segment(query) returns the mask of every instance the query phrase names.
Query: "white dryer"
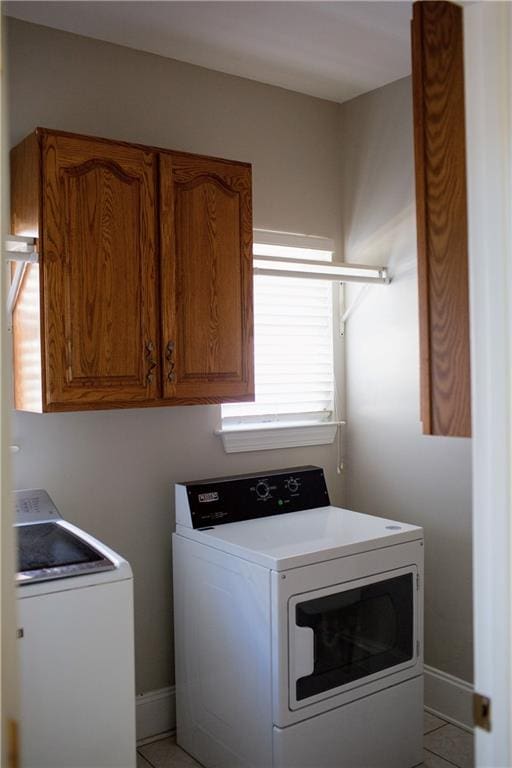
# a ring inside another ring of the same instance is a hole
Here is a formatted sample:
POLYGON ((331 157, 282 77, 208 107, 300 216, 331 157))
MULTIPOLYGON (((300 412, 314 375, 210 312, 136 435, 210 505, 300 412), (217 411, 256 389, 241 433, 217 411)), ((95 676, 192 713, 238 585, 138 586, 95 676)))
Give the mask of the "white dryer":
POLYGON ((410 768, 422 762, 423 660, 423 533, 421 528, 330 506, 323 471, 316 467, 301 467, 263 473, 178 484, 175 488, 177 526, 173 539, 174 609, 178 744, 208 768, 410 768))
POLYGON ((20 708, 22 765, 26 768, 136 768, 133 602, 133 578, 129 563, 96 539, 64 520, 45 490, 14 491, 18 558, 17 583, 18 632, 21 686, 20 708))

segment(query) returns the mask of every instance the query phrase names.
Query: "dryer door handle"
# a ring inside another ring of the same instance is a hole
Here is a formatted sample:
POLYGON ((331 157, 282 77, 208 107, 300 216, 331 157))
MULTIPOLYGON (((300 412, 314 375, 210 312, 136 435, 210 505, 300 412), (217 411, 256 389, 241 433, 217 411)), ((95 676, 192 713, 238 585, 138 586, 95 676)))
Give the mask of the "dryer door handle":
POLYGON ((295 681, 303 677, 306 677, 312 674, 314 670, 314 633, 313 628, 294 625, 292 656, 295 681))

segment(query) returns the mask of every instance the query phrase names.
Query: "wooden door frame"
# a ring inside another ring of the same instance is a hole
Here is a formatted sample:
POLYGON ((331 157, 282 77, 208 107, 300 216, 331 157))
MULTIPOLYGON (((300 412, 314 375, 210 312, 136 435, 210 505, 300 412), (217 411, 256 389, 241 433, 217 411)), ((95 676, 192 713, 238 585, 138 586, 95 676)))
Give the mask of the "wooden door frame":
POLYGON ((476 765, 482 768, 512 766, 512 662, 510 650, 512 645, 512 369, 512 189, 512 7, 509 3, 481 2, 464 7, 467 151, 471 326, 473 453, 473 538, 475 677, 475 690, 491 699, 491 732, 476 728, 476 765))

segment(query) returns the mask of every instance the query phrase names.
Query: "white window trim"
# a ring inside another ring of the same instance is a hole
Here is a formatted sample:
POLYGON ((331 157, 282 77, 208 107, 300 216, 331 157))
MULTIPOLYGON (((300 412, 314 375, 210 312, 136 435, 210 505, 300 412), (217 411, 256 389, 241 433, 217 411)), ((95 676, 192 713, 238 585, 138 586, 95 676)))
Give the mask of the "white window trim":
POLYGON ((221 427, 215 430, 215 434, 221 437, 225 452, 229 453, 297 447, 332 444, 335 439, 338 429, 346 423, 342 421, 307 422, 283 422, 278 421, 266 423, 242 424, 221 427))

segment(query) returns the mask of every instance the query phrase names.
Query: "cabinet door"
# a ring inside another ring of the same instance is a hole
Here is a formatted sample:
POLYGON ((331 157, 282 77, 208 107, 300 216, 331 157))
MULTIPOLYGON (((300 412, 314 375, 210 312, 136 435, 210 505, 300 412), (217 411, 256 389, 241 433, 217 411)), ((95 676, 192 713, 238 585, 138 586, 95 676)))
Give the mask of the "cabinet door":
POLYGON ((103 141, 45 133, 42 142, 43 164, 43 310, 46 410, 70 410, 127 405, 157 397, 160 389, 157 368, 159 349, 156 307, 156 270, 155 155, 150 151, 103 141))
POLYGON ((412 42, 417 222, 421 376, 421 414, 424 434, 452 436, 471 436, 470 351, 465 149, 464 78, 463 43, 463 8, 448 2, 416 2, 413 7, 412 42))
POLYGON ((251 166, 179 154, 168 153, 160 155, 161 212, 162 356, 164 397, 195 402, 213 402, 252 399, 254 391, 253 374, 252 247, 251 190, 251 166))

